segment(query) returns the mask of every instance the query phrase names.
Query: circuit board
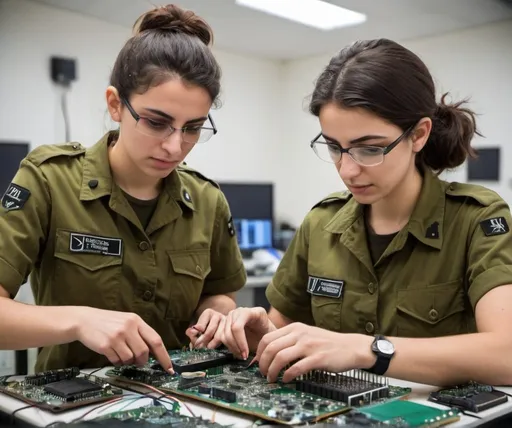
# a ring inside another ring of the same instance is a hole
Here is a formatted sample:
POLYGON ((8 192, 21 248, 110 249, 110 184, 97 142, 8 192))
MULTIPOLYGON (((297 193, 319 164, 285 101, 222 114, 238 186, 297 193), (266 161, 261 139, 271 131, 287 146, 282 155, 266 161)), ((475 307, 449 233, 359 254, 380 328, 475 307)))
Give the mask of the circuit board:
POLYGON ((151 405, 133 409, 109 413, 109 414, 84 421, 79 421, 71 424, 65 423, 55 425, 54 428, 59 428, 62 426, 72 426, 77 428, 96 427, 102 426, 111 428, 122 427, 128 428, 133 427, 142 426, 154 428, 163 427, 196 428, 220 428, 224 426, 198 417, 181 415, 176 411, 167 409, 161 405, 151 405))
POLYGON ((457 410, 448 410, 440 409, 405 400, 395 400, 389 402, 365 407, 360 409, 350 411, 340 416, 331 419, 328 421, 340 427, 344 427, 389 428, 395 427, 406 428, 431 428, 443 426, 460 420, 460 412, 457 410))
POLYGON ((493 386, 481 384, 475 382, 471 382, 467 384, 443 389, 433 392, 429 396, 429 401, 448 406, 455 407, 477 413, 507 402, 509 397, 503 392, 495 390, 493 386))
POLYGON ((4 393, 32 405, 55 413, 104 401, 123 395, 122 390, 109 384, 102 378, 96 376, 82 375, 77 367, 43 372, 23 377, 21 380, 11 380, 12 376, 0 376, 0 392, 4 393))
POLYGON ((107 371, 108 381, 128 389, 132 383, 151 385, 164 392, 179 395, 212 404, 216 406, 251 415, 259 418, 290 425, 316 422, 348 410, 352 406, 381 402, 405 396, 411 389, 388 386, 386 378, 357 371, 336 375, 318 371, 313 372, 292 383, 284 384, 280 377, 276 383, 268 383, 266 379, 259 371, 257 364, 248 367, 247 361, 234 360, 227 352, 214 350, 170 351, 173 367, 180 366, 181 373, 172 376, 161 370, 153 360, 143 367, 123 366, 107 371), (203 371, 187 371, 192 367, 196 368, 198 363, 202 363, 203 371))

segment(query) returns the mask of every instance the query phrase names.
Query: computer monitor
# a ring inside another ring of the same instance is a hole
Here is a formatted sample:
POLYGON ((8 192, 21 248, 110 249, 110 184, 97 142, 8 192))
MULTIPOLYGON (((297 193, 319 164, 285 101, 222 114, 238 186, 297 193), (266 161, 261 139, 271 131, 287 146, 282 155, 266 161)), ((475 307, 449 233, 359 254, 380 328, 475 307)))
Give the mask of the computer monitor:
POLYGON ((25 142, 14 142, 0 141, 0 200, 19 168, 21 162, 27 155, 29 151, 29 144, 25 142))
POLYGON ((273 183, 229 183, 225 182, 219 184, 229 204, 234 224, 239 245, 243 255, 248 257, 255 250, 269 248, 273 247, 273 183))

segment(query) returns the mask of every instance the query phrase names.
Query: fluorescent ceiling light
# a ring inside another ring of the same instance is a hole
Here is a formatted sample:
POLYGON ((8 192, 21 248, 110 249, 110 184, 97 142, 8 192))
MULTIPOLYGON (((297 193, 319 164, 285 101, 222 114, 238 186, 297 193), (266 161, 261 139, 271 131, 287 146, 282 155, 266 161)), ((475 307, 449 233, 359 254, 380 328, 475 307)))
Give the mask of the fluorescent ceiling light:
POLYGON ((251 8, 270 14, 323 30, 327 30, 360 24, 366 21, 366 15, 347 9, 319 0, 236 0, 236 4, 251 8))

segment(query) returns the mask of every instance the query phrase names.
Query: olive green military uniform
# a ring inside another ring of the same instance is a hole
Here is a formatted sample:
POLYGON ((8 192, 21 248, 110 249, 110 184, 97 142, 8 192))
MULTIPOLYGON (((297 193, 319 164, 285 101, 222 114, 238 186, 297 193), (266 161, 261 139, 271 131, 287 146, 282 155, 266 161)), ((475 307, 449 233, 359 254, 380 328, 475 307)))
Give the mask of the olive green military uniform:
MULTIPOLYGON (((78 144, 38 147, 25 159, 2 200, 0 216, 0 284, 14 297, 31 272, 31 283, 36 303, 40 305, 76 305, 136 313, 159 333, 168 349, 187 345, 185 331, 192 320, 201 296, 236 292, 245 284, 246 276, 226 200, 216 184, 187 167, 180 167, 168 176, 153 213, 145 228, 120 188, 113 181, 108 163, 108 135, 87 151, 78 144)), ((43 348, 35 369, 40 370, 67 366, 98 367, 109 363, 105 358, 87 349, 79 341, 70 344, 43 348)))
POLYGON ((445 182, 428 172, 425 176, 420 197, 408 224, 395 236, 379 258, 373 262, 368 247, 363 207, 349 194, 336 194, 323 200, 308 213, 284 257, 279 268, 267 290, 267 297, 272 306, 292 320, 322 327, 333 331, 408 337, 434 337, 472 332, 476 330, 474 311, 479 299, 490 290, 501 285, 512 284, 512 235, 509 229, 512 220, 508 206, 497 194, 480 186, 445 182))

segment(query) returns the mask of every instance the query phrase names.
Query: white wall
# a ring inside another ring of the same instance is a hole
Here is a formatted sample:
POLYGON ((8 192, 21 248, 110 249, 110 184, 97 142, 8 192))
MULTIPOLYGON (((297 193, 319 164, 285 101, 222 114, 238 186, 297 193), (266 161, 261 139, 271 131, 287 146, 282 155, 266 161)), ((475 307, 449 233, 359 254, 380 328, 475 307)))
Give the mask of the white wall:
MULTIPOLYGON (((53 144, 65 140, 59 93, 49 76, 49 58, 53 55, 71 56, 78 59, 78 80, 73 83, 68 103, 72 138, 87 146, 96 142, 111 124, 107 117, 104 96, 111 68, 120 49, 130 34, 131 29, 106 23, 102 21, 25 0, 3 0, 0 4, 0 109, 0 139, 29 140, 33 147, 43 144, 53 144)), ((277 105, 280 77, 280 66, 279 62, 259 60, 215 51, 223 71, 222 109, 211 112, 220 132, 204 146, 197 146, 188 159, 190 164, 217 179, 250 180, 275 180, 276 157, 272 154, 279 140, 280 122, 273 120, 279 110, 277 105)))
MULTIPOLYGON (((486 139, 475 139, 474 147, 493 147, 500 146, 502 151, 501 180, 499 184, 481 183, 499 192, 512 205, 512 192, 508 182, 512 179, 512 168, 505 164, 505 159, 512 159, 512 147, 509 141, 512 135, 511 103, 512 97, 512 20, 445 35, 404 42, 405 46, 417 53, 428 65, 438 85, 439 93, 449 91, 457 98, 471 97, 471 107, 479 113, 479 126, 486 139)), ((286 113, 287 132, 283 138, 283 159, 293 153, 298 156, 292 168, 287 168, 288 177, 280 176, 279 185, 286 188, 277 202, 277 212, 285 213, 295 224, 299 222, 314 203, 330 192, 345 188, 333 166, 319 160, 309 147, 309 142, 319 131, 318 120, 307 113, 307 102, 303 108, 304 99, 312 92, 315 80, 330 58, 330 54, 323 56, 288 62, 285 66, 283 74, 284 104, 283 109, 286 113)), ((445 175, 452 180, 466 181, 465 166, 445 175)))

